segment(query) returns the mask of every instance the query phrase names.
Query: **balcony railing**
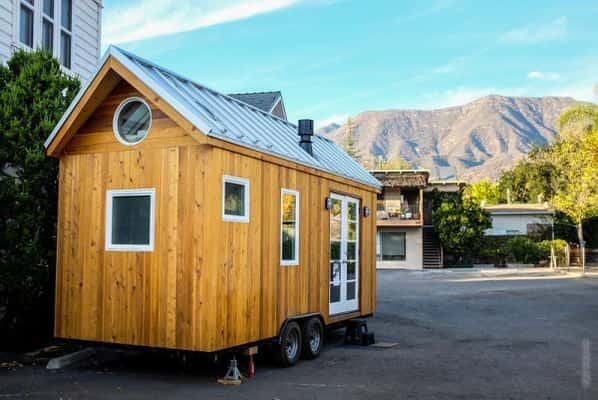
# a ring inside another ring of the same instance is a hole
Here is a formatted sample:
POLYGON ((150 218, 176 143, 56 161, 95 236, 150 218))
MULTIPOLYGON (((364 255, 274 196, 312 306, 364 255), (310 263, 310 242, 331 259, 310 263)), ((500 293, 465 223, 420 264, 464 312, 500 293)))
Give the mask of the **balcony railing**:
POLYGON ((418 202, 413 203, 403 202, 396 200, 377 200, 377 216, 378 220, 421 220, 420 207, 418 202))

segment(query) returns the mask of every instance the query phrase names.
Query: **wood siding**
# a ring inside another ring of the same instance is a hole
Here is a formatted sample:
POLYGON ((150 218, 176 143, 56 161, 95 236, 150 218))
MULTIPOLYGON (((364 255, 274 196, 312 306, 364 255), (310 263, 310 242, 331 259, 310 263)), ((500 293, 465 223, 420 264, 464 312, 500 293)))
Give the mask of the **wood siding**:
MULTIPOLYGON (((121 101, 130 96, 141 94, 122 81, 67 144, 60 159, 60 181, 55 335, 59 337, 96 341, 202 351, 215 351, 276 336, 283 321, 291 316, 320 312, 327 323, 334 321, 328 316, 329 248, 329 212, 324 209, 324 200, 332 191, 361 198, 362 204, 375 210, 376 192, 357 188, 350 182, 343 183, 206 144, 200 144, 152 103, 152 128, 146 139, 136 146, 122 146, 111 133, 113 112, 121 101), (155 248, 153 252, 108 252, 104 250, 107 189, 156 188, 155 248), (280 266, 280 188, 294 189, 300 192, 300 249, 298 266, 280 266), (222 175, 245 177, 250 181, 250 222, 244 223, 222 221, 222 175)), ((375 306, 375 214, 361 220, 360 312, 349 316, 372 314, 375 306)))

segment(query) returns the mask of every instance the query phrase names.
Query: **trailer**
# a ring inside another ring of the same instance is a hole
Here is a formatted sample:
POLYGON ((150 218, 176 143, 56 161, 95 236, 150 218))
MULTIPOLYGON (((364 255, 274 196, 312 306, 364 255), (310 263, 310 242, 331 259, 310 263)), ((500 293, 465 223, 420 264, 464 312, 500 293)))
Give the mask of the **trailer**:
POLYGON ((376 300, 375 257, 376 199, 381 184, 329 139, 313 133, 313 120, 300 120, 298 125, 204 86, 117 47, 110 47, 92 78, 82 88, 45 143, 48 155, 59 159, 59 187, 54 335, 58 338, 211 353, 269 343, 281 365, 293 365, 300 357, 313 358, 321 351, 326 326, 374 314, 376 300))

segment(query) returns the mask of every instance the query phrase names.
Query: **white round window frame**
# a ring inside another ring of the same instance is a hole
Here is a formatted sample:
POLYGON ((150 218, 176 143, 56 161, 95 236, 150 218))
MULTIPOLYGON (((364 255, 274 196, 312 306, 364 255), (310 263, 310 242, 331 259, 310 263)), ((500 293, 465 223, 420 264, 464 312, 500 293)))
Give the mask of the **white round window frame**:
POLYGON ((143 141, 148 135, 151 129, 152 125, 153 117, 152 113, 151 108, 147 102, 143 99, 139 97, 131 97, 124 100, 117 108, 114 114, 113 121, 113 132, 118 141, 122 144, 128 146, 133 146, 143 141), (134 142, 129 142, 124 139, 121 135, 118 129, 118 118, 123 108, 128 104, 133 102, 140 102, 145 105, 149 113, 150 118, 148 128, 146 134, 140 139, 134 142))

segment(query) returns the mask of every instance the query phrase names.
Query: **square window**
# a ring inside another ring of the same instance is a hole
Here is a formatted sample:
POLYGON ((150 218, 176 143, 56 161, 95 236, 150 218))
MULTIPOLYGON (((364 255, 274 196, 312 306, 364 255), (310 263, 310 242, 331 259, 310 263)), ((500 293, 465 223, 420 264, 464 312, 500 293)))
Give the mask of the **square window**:
POLYGON ((249 181, 244 178, 229 176, 223 176, 223 201, 222 205, 224 221, 241 222, 249 222, 249 181))
POLYGON ((406 258, 406 232, 381 232, 379 237, 381 252, 378 257, 379 260, 388 261, 404 261, 406 258))
POLYGON ((106 250, 121 251, 153 251, 154 241, 155 197, 155 189, 133 189, 131 190, 111 190, 107 192, 106 250))

